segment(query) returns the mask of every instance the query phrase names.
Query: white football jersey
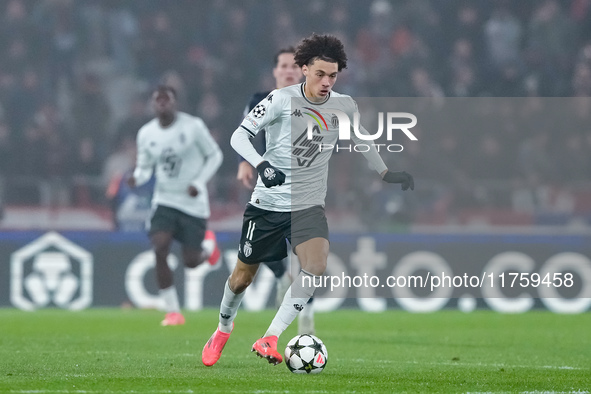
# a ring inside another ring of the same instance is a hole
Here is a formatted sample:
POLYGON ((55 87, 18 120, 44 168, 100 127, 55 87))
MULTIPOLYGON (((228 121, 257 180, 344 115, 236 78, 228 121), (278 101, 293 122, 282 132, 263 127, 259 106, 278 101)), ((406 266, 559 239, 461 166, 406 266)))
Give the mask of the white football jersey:
POLYGON ((139 130, 137 137, 137 161, 134 176, 138 185, 145 183, 151 177, 154 167, 156 171, 156 182, 152 205, 161 205, 174 208, 193 216, 207 219, 210 215, 209 200, 206 184, 221 162, 221 151, 205 124, 201 119, 182 112, 177 112, 176 118, 172 124, 164 128, 160 124, 157 118, 150 121, 139 130), (208 157, 215 157, 220 158, 213 163, 206 164, 216 166, 203 171, 208 157), (199 190, 197 197, 191 197, 188 193, 188 188, 191 184, 199 190))
MULTIPOLYGON (((332 92, 324 102, 318 103, 308 100, 304 93, 304 83, 273 91, 248 113, 239 127, 246 130, 252 138, 263 128, 266 132, 266 151, 262 157, 287 175, 284 185, 266 188, 259 177, 250 202, 253 206, 272 211, 296 211, 318 205, 324 206, 327 189, 328 163, 334 150, 326 148, 321 150, 321 146, 336 146, 339 135, 339 122, 334 110, 343 111, 353 123, 353 115, 357 110, 357 104, 350 96, 332 92), (310 120, 313 125, 313 139, 308 139, 308 124, 310 120)), ((382 160, 376 155, 378 163, 373 163, 379 173, 387 168, 382 160)), ((352 140, 356 138, 352 133, 352 140)))

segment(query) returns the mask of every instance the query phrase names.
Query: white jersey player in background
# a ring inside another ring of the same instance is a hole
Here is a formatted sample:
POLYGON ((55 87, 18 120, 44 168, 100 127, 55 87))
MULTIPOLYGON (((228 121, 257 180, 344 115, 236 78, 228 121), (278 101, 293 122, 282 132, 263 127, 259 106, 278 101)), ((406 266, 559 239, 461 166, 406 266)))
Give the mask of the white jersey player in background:
POLYGON ((174 238, 182 244, 182 253, 185 266, 193 268, 206 260, 213 265, 219 260, 220 253, 215 241, 215 235, 206 226, 210 213, 207 185, 208 180, 213 176, 223 161, 222 152, 203 121, 199 118, 177 111, 176 92, 171 86, 160 86, 153 92, 152 103, 156 117, 142 127, 137 134, 137 162, 133 175, 127 180, 131 188, 147 183, 155 170, 156 183, 152 203, 152 216, 150 220, 149 236, 156 256, 156 276, 166 315, 161 324, 166 326, 184 324, 185 320, 181 312, 172 272, 168 265, 167 259, 174 238))
MULTIPOLYGON (((287 254, 285 239, 289 240, 300 262, 301 270, 284 297, 282 304, 264 335, 253 344, 252 351, 275 365, 283 361, 277 349, 278 336, 288 327, 312 296, 319 278, 325 272, 329 250, 328 227, 324 210, 324 202, 327 190, 328 162, 332 154, 332 149, 319 149, 320 145, 335 146, 339 135, 338 122, 332 122, 335 109, 344 112, 351 120, 358 107, 351 97, 331 91, 339 71, 346 67, 347 58, 342 43, 334 36, 313 34, 299 44, 294 55, 295 61, 302 69, 305 79, 304 83, 273 91, 250 112, 232 136, 231 146, 258 170, 259 178, 250 202, 245 211, 237 264, 225 286, 220 311, 218 328, 203 348, 202 361, 207 366, 215 365, 234 327, 234 321, 245 290, 252 282, 260 262, 281 258, 287 254), (258 154, 250 141, 261 129, 266 129, 267 149, 262 157, 258 154), (307 138, 307 113, 319 124, 314 129, 312 139, 307 138)), ((404 171, 390 172, 373 145, 370 151, 362 153, 386 183, 401 183, 403 190, 414 189, 413 177, 404 171)), ((364 142, 352 132, 352 139, 359 144, 364 142)), ((368 133, 361 127, 361 133, 368 133)))

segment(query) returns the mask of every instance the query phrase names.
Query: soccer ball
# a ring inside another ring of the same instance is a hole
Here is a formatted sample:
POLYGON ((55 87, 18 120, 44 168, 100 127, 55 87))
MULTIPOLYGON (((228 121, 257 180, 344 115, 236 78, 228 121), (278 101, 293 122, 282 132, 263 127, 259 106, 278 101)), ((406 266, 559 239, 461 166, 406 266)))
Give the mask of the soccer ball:
POLYGON ((322 341, 314 335, 305 334, 299 335, 290 340, 285 350, 285 362, 289 370, 294 373, 305 374, 314 374, 322 372, 326 365, 327 361, 327 351, 326 347, 322 341))

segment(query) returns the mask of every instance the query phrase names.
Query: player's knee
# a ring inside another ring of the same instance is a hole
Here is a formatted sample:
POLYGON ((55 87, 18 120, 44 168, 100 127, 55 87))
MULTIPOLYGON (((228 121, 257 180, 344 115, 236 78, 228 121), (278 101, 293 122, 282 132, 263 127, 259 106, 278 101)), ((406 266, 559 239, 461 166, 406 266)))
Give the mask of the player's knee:
POLYGON ((230 278, 230 288, 235 294, 239 294, 245 291, 252 282, 253 281, 253 277, 248 275, 237 275, 230 278))
POLYGON ((316 260, 310 260, 306 265, 304 269, 306 271, 314 275, 318 276, 323 275, 326 270, 327 265, 327 261, 325 260, 320 259, 316 260))
POLYGON ((232 289, 235 294, 239 294, 245 291, 252 282, 252 280, 247 280, 249 279, 245 280, 239 281, 233 286, 232 285, 232 289))
POLYGON ((185 266, 188 268, 194 268, 198 266, 204 259, 202 258, 202 254, 200 250, 195 250, 197 251, 188 251, 190 252, 185 251, 183 254, 183 258, 185 266))
POLYGON ((184 261, 186 267, 189 268, 195 268, 201 263, 200 259, 195 257, 190 257, 192 258, 185 258, 184 261))

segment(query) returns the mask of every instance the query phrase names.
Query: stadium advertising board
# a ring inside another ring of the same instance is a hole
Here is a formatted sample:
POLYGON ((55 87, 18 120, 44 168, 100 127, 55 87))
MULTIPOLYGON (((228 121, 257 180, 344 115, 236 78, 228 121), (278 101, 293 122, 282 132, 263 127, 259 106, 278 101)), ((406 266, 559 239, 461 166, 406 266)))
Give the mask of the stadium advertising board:
MULTIPOLYGON (((591 237, 583 235, 468 235, 382 234, 333 234, 327 271, 317 290, 316 311, 328 311, 345 307, 377 312, 396 307, 415 312, 428 312, 457 307, 466 312, 478 307, 508 313, 519 313, 535 308, 544 308, 557 313, 581 313, 589 310, 591 303, 591 237)), ((130 306, 141 308, 160 308, 154 277, 154 258, 145 235, 138 233, 88 232, 7 232, 0 234, 0 306, 32 310, 49 307, 77 310, 93 307, 130 306)), ((236 261, 238 233, 218 233, 218 241, 223 252, 220 262, 215 266, 203 265, 191 270, 182 268, 178 250, 174 250, 168 262, 174 269, 183 308, 193 310, 218 306, 224 282, 236 261)), ((245 309, 255 311, 273 306, 275 277, 266 267, 262 267, 254 284, 248 288, 243 304, 245 309)))

